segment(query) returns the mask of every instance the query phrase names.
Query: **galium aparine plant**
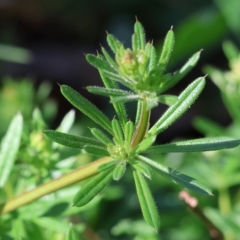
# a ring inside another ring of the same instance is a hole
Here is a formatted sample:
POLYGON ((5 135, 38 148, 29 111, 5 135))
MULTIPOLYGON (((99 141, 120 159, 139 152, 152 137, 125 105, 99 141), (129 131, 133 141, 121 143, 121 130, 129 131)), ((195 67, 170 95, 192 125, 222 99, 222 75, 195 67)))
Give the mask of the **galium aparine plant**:
POLYGON ((200 56, 201 51, 193 54, 180 70, 173 73, 167 73, 166 68, 174 46, 174 33, 171 28, 167 33, 160 56, 151 42, 146 42, 144 28, 138 20, 134 26, 134 32, 132 36, 132 49, 125 49, 123 44, 111 34, 107 34, 107 42, 113 53, 114 58, 102 47, 102 54, 92 55, 86 55, 87 61, 97 68, 105 87, 92 86, 86 87, 88 91, 105 97, 109 97, 115 111, 115 117, 111 120, 95 106, 77 92, 67 85, 61 85, 61 91, 65 98, 75 107, 95 122, 98 126, 90 129, 92 137, 77 136, 46 129, 45 134, 54 141, 63 145, 82 149, 86 152, 100 158, 104 163, 97 168, 96 174, 81 189, 73 199, 74 206, 79 207, 83 206, 89 202, 112 180, 119 181, 123 176, 128 164, 132 171, 138 197, 144 219, 151 227, 158 230, 160 222, 157 208, 148 185, 152 178, 151 169, 177 184, 193 192, 204 195, 212 195, 211 191, 207 186, 191 177, 181 173, 176 170, 162 164, 156 158, 155 160, 148 158, 148 154, 153 153, 186 152, 195 152, 208 151, 236 147, 240 141, 229 137, 215 137, 181 141, 160 145, 154 145, 157 135, 161 133, 177 120, 195 101, 205 86, 205 77, 200 77, 192 82, 179 96, 164 94, 164 92, 179 82, 196 64, 200 56), (151 126, 149 124, 151 110, 159 104, 165 104, 169 106, 156 123, 151 126), (136 117, 134 122, 128 119, 126 105, 128 101, 137 101, 136 117), (129 90, 122 90, 122 85, 129 90))

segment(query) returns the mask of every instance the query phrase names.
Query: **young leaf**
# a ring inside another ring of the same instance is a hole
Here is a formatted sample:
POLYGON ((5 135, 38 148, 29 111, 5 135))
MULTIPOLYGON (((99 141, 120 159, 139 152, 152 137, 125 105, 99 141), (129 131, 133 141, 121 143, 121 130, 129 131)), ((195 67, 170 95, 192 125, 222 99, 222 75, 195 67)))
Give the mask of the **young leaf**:
POLYGON ((110 72, 113 73, 117 73, 117 70, 116 70, 109 65, 106 61, 101 58, 101 55, 97 56, 91 54, 87 54, 86 56, 86 60, 92 65, 98 69, 104 71, 110 72))
POLYGON ((122 44, 119 40, 115 38, 116 37, 111 34, 107 34, 107 40, 108 44, 113 52, 113 53, 117 54, 120 48, 122 48, 123 45, 122 44))
POLYGON ((113 119, 112 122, 112 128, 114 137, 114 141, 118 144, 121 144, 122 146, 123 142, 123 133, 120 125, 118 120, 117 119, 113 119))
POLYGON ((92 128, 90 129, 92 134, 102 143, 107 146, 109 144, 113 144, 112 140, 100 130, 96 128, 92 128))
POLYGON ((178 98, 177 96, 171 95, 161 95, 157 97, 158 102, 165 104, 169 106, 170 106, 177 102, 178 98))
POLYGON ((109 156, 109 153, 106 148, 98 146, 90 145, 84 145, 83 149, 88 153, 94 155, 102 157, 109 156))
POLYGON ((87 87, 87 90, 92 93, 108 97, 110 96, 112 97, 116 97, 120 96, 125 97, 131 95, 135 94, 134 93, 129 91, 126 91, 118 89, 106 88, 94 86, 91 86, 87 87))
POLYGON ((165 92, 167 90, 172 87, 176 84, 188 74, 193 68, 196 64, 200 57, 201 50, 200 52, 195 53, 184 65, 180 70, 176 71, 172 77, 169 81, 164 81, 164 82, 161 88, 158 92, 159 93, 165 92))
POLYGON ((132 121, 128 121, 125 126, 124 133, 125 143, 124 141, 125 147, 126 148, 128 149, 129 148, 131 143, 134 130, 134 125, 132 121))
POLYGON ((168 62, 170 58, 172 50, 173 50, 174 42, 174 33, 172 29, 171 28, 168 32, 164 41, 163 47, 160 57, 159 62, 159 66, 164 69, 165 69, 168 62))
POLYGON ((124 174, 126 170, 126 161, 123 161, 117 165, 113 171, 113 180, 116 180, 117 181, 121 179, 124 174))
POLYGON ((42 132, 49 138, 55 142, 56 142, 63 145, 74 148, 78 148, 82 149, 86 144, 100 146, 98 145, 102 145, 102 143, 97 140, 96 139, 82 136, 77 136, 69 134, 59 132, 52 130, 46 130, 42 132))
POLYGON ((136 42, 135 40, 136 45, 135 43, 136 47, 134 48, 139 49, 144 49, 146 41, 145 40, 145 33, 144 29, 142 25, 139 21, 137 21, 134 26, 134 33, 136 37, 136 42))
POLYGON ((134 170, 133 173, 135 183, 138 197, 143 215, 144 218, 147 223, 153 228, 157 231, 159 227, 160 224, 158 212, 156 205, 153 198, 146 181, 145 179, 139 171, 134 170))
POLYGON ((144 151, 150 147, 155 141, 156 140, 156 136, 154 135, 149 137, 148 137, 145 139, 139 144, 137 146, 134 150, 135 153, 139 153, 144 151))
POLYGON ((110 120, 95 106, 91 103, 85 98, 79 94, 79 93, 68 86, 64 85, 61 85, 61 91, 64 96, 71 104, 82 112, 95 122, 101 126, 109 132, 112 133, 111 124, 110 120))
POLYGON ((102 46, 101 48, 102 52, 107 61, 111 66, 112 67, 116 70, 117 68, 118 70, 118 65, 117 64, 114 60, 102 46))
POLYGON ((150 73, 152 69, 154 69, 157 65, 157 55, 155 47, 154 48, 153 44, 147 43, 146 45, 145 52, 149 45, 149 58, 148 69, 148 73, 150 73))
POLYGON ((151 180, 152 176, 152 172, 150 167, 148 167, 150 166, 141 161, 133 161, 135 162, 131 163, 132 167, 143 174, 146 177, 151 180))
POLYGON ((195 179, 191 177, 186 175, 179 172, 174 169, 165 166, 152 160, 142 156, 138 156, 138 159, 151 166, 156 170, 163 176, 169 179, 183 187, 187 188, 189 190, 202 195, 213 195, 210 189, 205 185, 195 179))
POLYGON ((1 143, 0 154, 0 187, 4 186, 12 170, 18 149, 19 149, 22 132, 23 126, 23 120, 22 116, 19 112, 12 120, 6 134, 3 139, 1 143))
POLYGON ((146 153, 157 153, 178 152, 194 152, 211 151, 223 149, 236 147, 240 144, 240 140, 229 137, 207 137, 209 138, 204 138, 191 140, 187 140, 168 144, 165 144, 157 146, 153 146, 149 148, 144 152, 146 153))
POLYGON ((73 205, 77 207, 81 207, 90 202, 98 193, 102 191, 105 186, 111 181, 112 177, 112 169, 111 169, 104 171, 95 176, 84 186, 80 189, 80 190, 75 196, 73 200, 73 205))
POLYGON ((163 131, 179 118, 188 108, 192 105, 199 95, 204 87, 205 83, 205 79, 204 77, 200 77, 189 85, 179 96, 177 102, 167 109, 167 110, 162 116, 154 125, 149 131, 149 134, 153 135, 157 135, 163 131))

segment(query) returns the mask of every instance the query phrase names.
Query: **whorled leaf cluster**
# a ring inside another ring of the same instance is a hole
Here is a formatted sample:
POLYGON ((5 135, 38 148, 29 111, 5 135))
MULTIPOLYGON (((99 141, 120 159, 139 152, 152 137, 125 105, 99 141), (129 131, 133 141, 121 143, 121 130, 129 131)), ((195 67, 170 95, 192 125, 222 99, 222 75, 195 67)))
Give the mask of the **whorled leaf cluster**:
POLYGON ((99 70, 104 87, 92 86, 86 88, 90 92, 109 97, 117 116, 111 120, 95 106, 73 89, 65 85, 61 85, 61 91, 65 98, 75 107, 95 122, 99 127, 91 128, 92 137, 77 136, 50 130, 44 132, 51 139, 59 143, 70 147, 79 148, 90 154, 100 157, 109 157, 109 161, 100 166, 97 173, 76 195, 73 201, 75 206, 80 207, 88 203, 112 180, 119 181, 124 174, 127 165, 130 165, 144 219, 152 227, 157 230, 159 226, 159 218, 157 208, 148 185, 151 178, 151 169, 188 190, 204 195, 212 195, 211 189, 193 178, 164 165, 147 157, 151 153, 190 152, 210 151, 225 148, 231 148, 240 144, 239 140, 227 137, 216 137, 188 140, 160 145, 154 145, 157 136, 177 120, 194 102, 198 97, 205 85, 205 78, 201 77, 192 82, 179 96, 168 95, 162 94, 179 82, 196 64, 200 55, 200 51, 196 53, 175 73, 166 73, 167 64, 170 58, 174 43, 174 34, 172 29, 169 30, 165 39, 160 56, 151 42, 146 43, 144 29, 138 20, 134 26, 134 33, 132 37, 132 49, 125 49, 122 43, 111 34, 107 34, 107 41, 114 55, 114 59, 103 47, 102 54, 86 56, 87 61, 99 70), (153 126, 149 126, 151 108, 155 107, 160 103, 170 106, 153 126), (128 119, 125 103, 129 101, 138 101, 135 121, 128 119), (128 87, 128 91, 122 90, 121 85, 128 87))

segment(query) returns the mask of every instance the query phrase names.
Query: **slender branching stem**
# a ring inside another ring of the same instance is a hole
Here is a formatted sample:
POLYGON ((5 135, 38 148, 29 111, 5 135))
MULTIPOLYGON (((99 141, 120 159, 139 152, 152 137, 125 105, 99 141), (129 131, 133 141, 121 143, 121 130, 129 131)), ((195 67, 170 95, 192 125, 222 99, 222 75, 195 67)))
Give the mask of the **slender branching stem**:
POLYGON ((112 160, 112 158, 110 157, 104 157, 102 158, 97 160, 71 172, 61 177, 48 182, 39 186, 34 189, 24 193, 16 197, 11 199, 4 203, 0 205, 0 213, 2 214, 10 212, 35 200, 50 193, 54 192, 58 190, 73 184, 86 179, 95 175, 98 173, 98 168, 101 164, 106 163, 112 160))
POLYGON ((198 218, 202 220, 202 221, 208 229, 210 234, 213 239, 220 240, 224 240, 223 234, 220 229, 218 229, 212 221, 204 214, 202 210, 198 205, 198 200, 194 197, 191 196, 188 192, 183 190, 183 191, 180 192, 179 197, 181 199, 185 202, 189 210, 197 216, 198 218))
POLYGON ((132 140, 131 145, 131 149, 135 148, 143 139, 148 129, 149 123, 150 114, 150 110, 147 110, 147 105, 146 101, 143 101, 142 104, 140 116, 139 122, 138 124, 132 140))

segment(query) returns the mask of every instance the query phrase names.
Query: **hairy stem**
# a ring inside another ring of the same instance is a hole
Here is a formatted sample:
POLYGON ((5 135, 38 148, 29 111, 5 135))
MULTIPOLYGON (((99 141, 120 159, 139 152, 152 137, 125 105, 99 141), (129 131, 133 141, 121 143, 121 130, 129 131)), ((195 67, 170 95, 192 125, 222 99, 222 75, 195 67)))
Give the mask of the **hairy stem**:
POLYGON ((98 168, 101 164, 106 163, 112 160, 112 158, 110 157, 104 157, 94 162, 88 164, 67 174, 66 174, 61 177, 48 182, 39 186, 32 190, 15 197, 0 205, 0 213, 2 214, 10 212, 35 200, 43 196, 56 191, 63 188, 85 179, 86 179, 97 174, 98 172, 98 168))
POLYGON ((131 144, 131 149, 135 148, 143 139, 148 129, 149 120, 150 116, 150 110, 147 110, 147 105, 146 101, 143 101, 142 104, 140 116, 140 119, 133 137, 131 144))

